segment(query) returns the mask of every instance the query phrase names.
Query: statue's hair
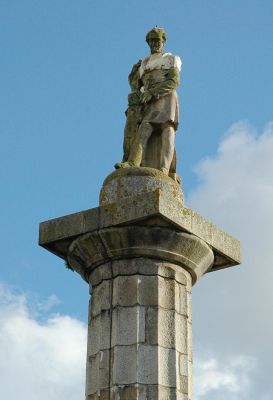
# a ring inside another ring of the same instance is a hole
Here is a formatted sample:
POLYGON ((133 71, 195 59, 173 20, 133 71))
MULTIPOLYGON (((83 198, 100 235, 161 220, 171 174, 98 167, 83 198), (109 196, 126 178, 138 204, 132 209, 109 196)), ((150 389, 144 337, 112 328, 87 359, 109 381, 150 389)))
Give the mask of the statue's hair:
POLYGON ((155 27, 147 33, 146 38, 146 42, 149 43, 149 40, 151 36, 157 36, 162 38, 165 43, 167 39, 167 35, 166 32, 163 28, 155 27))

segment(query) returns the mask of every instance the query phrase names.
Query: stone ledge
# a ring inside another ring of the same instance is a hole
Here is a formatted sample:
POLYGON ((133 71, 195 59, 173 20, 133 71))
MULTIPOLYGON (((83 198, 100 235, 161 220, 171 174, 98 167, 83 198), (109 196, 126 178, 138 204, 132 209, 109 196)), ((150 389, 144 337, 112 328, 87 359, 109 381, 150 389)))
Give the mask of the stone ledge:
POLYGON ((229 267, 239 264, 241 260, 240 253, 240 242, 214 225, 192 210, 184 207, 175 198, 173 199, 160 190, 156 190, 132 198, 127 200, 87 210, 47 221, 40 224, 40 229, 39 244, 43 247, 62 258, 67 260, 67 254, 70 244, 79 236, 105 228, 117 226, 130 225, 157 226, 163 226, 171 228, 175 230, 189 233, 194 235, 206 242, 210 246, 214 252, 215 260, 210 270, 211 271, 229 267))

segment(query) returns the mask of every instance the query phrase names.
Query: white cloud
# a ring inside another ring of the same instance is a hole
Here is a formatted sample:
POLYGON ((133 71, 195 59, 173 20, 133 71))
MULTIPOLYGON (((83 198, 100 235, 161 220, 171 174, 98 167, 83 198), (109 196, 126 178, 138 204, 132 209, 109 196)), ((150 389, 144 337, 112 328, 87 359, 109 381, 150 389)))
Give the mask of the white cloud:
MULTIPOLYGON (((215 156, 201 161, 197 168, 197 173, 200 179, 199 186, 188 196, 188 205, 241 240, 243 253, 243 262, 242 266, 206 275, 193 290, 195 354, 200 354, 213 349, 218 358, 223 359, 228 356, 235 358, 240 353, 256 358, 258 367, 250 399, 258 397, 266 399, 269 392, 272 399, 273 386, 271 374, 273 361, 273 292, 272 288, 273 274, 273 123, 268 123, 262 133, 258 133, 247 122, 241 121, 231 127, 224 137, 215 156)), ((238 396, 240 400, 245 398, 238 396)))
MULTIPOLYGON (((7 287, 0 284, 0 399, 13 400, 19 398, 23 400, 77 400, 84 397, 84 391, 86 344, 86 328, 80 321, 64 315, 55 315, 50 317, 43 323, 37 322, 30 313, 26 296, 22 294, 15 294, 7 287)), ((40 304, 38 304, 39 312, 41 312, 40 304)), ((51 298, 48 303, 52 303, 51 298)))
POLYGON ((237 400, 249 399, 251 388, 251 378, 250 373, 255 367, 255 360, 251 358, 242 356, 237 356, 233 359, 228 359, 221 362, 214 357, 212 357, 202 361, 201 360, 197 361, 195 370, 194 379, 196 383, 195 394, 196 400, 216 399, 220 400, 224 400, 228 399, 237 400))
POLYGON ((210 217, 234 231, 237 235, 241 233, 245 236, 246 228, 264 229, 265 217, 272 222, 273 214, 272 200, 273 196, 273 123, 269 123, 260 135, 246 122, 239 122, 230 128, 220 144, 216 156, 212 158, 208 158, 201 161, 196 170, 200 180, 200 184, 190 195, 188 200, 191 206, 197 208, 210 217))

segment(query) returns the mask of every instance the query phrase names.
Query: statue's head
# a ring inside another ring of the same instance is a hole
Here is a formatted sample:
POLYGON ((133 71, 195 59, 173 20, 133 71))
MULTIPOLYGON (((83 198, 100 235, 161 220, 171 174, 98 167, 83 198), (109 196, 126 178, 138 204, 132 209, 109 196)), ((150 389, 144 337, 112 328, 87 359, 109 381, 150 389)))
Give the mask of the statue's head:
POLYGON ((167 35, 164 29, 162 28, 155 27, 147 33, 146 38, 147 43, 150 47, 151 51, 152 54, 157 53, 162 53, 164 45, 166 41, 167 37, 167 35))

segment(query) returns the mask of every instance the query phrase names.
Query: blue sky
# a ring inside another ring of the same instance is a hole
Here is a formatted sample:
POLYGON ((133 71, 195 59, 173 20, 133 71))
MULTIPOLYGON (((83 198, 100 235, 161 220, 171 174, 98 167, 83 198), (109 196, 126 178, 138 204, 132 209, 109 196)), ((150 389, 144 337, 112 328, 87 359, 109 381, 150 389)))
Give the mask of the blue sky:
MULTIPOLYGON (((105 177, 113 170, 113 164, 122 158, 122 144, 128 86, 127 77, 133 63, 149 53, 145 38, 146 32, 155 25, 164 27, 169 35, 165 50, 180 55, 183 61, 180 89, 180 125, 176 139, 179 172, 182 178, 188 206, 194 208, 244 241, 245 262, 241 270, 224 272, 207 277, 194 290, 194 318, 196 322, 196 357, 200 357, 198 374, 205 383, 205 373, 233 367, 226 361, 232 350, 224 339, 227 353, 223 353, 223 344, 216 333, 224 311, 231 319, 240 309, 236 322, 245 315, 248 332, 238 328, 239 342, 246 342, 240 355, 235 332, 227 325, 236 357, 243 357, 235 366, 245 373, 244 365, 270 366, 273 354, 266 347, 261 350, 258 342, 242 339, 251 334, 254 325, 260 324, 262 330, 272 334, 272 326, 268 323, 263 305, 256 311, 257 320, 251 318, 251 312, 263 298, 269 305, 273 302, 268 279, 257 287, 257 275, 268 275, 256 271, 252 260, 257 256, 257 264, 268 266, 272 258, 268 239, 257 245, 249 233, 259 231, 259 238, 266 234, 271 237, 272 164, 270 151, 272 143, 273 43, 273 2, 269 0, 154 1, 58 0, 45 2, 32 0, 0 0, 1 72, 0 76, 1 188, 1 234, 2 254, 0 278, 4 288, 2 304, 16 304, 21 298, 29 316, 37 324, 49 323, 52 314, 69 316, 79 329, 86 320, 88 295, 87 285, 75 274, 65 269, 63 261, 38 247, 38 223, 44 220, 97 206, 99 190, 105 177), (204 324, 205 307, 210 307, 211 324, 204 324), (250 310, 244 301, 255 287, 250 310), (264 252, 252 253, 255 245, 264 252), (218 340, 211 340, 212 329, 218 340)), ((225 392, 225 375, 217 388, 196 389, 200 399, 220 400, 219 389, 233 400, 243 400, 245 395, 239 393, 233 378, 234 392, 225 392)), ((267 378, 256 375, 255 387, 249 387, 248 400, 256 399, 259 387, 264 387, 264 400, 273 389, 267 378)), ((6 399, 15 399, 7 388, 6 399)), ((260 340, 267 343, 263 335, 260 340)))

